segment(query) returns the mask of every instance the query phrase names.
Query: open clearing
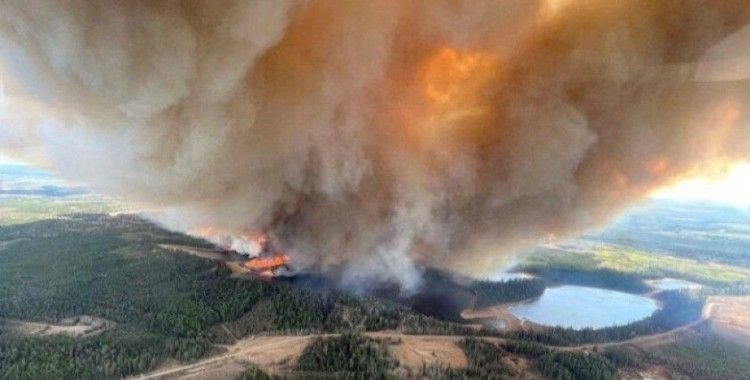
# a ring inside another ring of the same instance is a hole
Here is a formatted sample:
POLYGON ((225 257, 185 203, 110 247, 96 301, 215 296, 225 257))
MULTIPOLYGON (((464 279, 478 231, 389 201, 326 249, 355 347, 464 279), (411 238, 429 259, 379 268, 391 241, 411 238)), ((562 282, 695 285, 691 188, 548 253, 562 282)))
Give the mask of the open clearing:
MULTIPOLYGON (((464 368, 467 366, 467 360, 462 349, 457 345, 457 341, 453 339, 446 339, 446 337, 436 336, 396 335, 383 335, 384 337, 391 338, 386 340, 394 357, 399 360, 401 366, 412 369, 418 369, 425 365, 438 365, 443 367, 464 368)), ((373 333, 372 337, 377 338, 382 336, 373 333)))
POLYGON ((239 375, 251 362, 271 373, 280 373, 289 371, 293 369, 297 360, 304 349, 315 336, 311 335, 303 336, 256 336, 243 339, 228 347, 226 352, 188 365, 182 365, 161 369, 135 378, 140 379, 210 379, 233 378, 239 375))
POLYGON ((714 306, 710 316, 712 329, 718 334, 724 337, 750 347, 750 296, 738 297, 722 296, 724 297, 710 297, 709 304, 714 306))
MULTIPOLYGON (((230 346, 226 347, 227 351, 218 355, 187 365, 175 365, 148 373, 135 378, 140 379, 205 379, 232 378, 238 376, 251 362, 269 373, 284 373, 293 370, 299 357, 306 346, 315 338, 319 336, 325 337, 333 335, 304 335, 302 336, 258 336, 242 339, 230 346)), ((396 359, 407 369, 420 369, 423 363, 463 368, 467 365, 466 356, 457 344, 464 336, 414 336, 387 332, 365 334, 371 337, 385 341, 396 359)))
POLYGON ((5 321, 6 325, 16 332, 24 335, 37 336, 45 336, 61 334, 76 337, 84 337, 98 334, 114 326, 114 322, 102 318, 87 316, 80 316, 62 321, 60 324, 55 324, 10 320, 5 321))
POLYGON ((227 260, 227 256, 215 250, 194 247, 181 245, 159 244, 159 248, 160 247, 169 251, 179 251, 187 253, 191 255, 212 260, 225 261, 227 260))
POLYGON ((222 261, 232 273, 232 277, 238 278, 253 272, 246 267, 242 261, 232 261, 231 256, 213 249, 200 248, 182 245, 159 244, 159 247, 172 252, 183 252, 195 256, 211 260, 222 261))
POLYGON ((519 319, 508 311, 509 308, 519 303, 509 303, 507 304, 498 305, 477 309, 469 309, 465 310, 461 313, 461 317, 469 321, 473 321, 480 324, 484 321, 492 320, 496 326, 506 330, 511 330, 532 329, 537 327, 534 323, 524 320, 519 319))

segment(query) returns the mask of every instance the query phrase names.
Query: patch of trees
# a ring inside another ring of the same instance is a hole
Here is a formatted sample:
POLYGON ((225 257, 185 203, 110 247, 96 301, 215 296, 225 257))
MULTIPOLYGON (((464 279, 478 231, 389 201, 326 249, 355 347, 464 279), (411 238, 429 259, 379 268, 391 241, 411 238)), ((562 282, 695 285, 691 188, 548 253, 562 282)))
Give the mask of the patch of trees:
POLYGON ((592 268, 576 265, 559 264, 553 267, 546 265, 529 265, 518 268, 518 270, 541 277, 550 282, 574 285, 598 287, 627 292, 632 293, 644 293, 650 290, 649 286, 637 275, 624 273, 615 270, 603 268, 592 268))
POLYGON ((543 355, 535 363, 535 368, 548 379, 571 380, 581 379, 602 380, 616 379, 616 367, 606 359, 597 354, 585 352, 556 352, 543 355))
POLYGON ((255 365, 250 365, 238 378, 238 380, 272 380, 278 378, 277 376, 272 376, 267 373, 257 366, 255 365))
POLYGON ((487 341, 475 338, 468 338, 461 341, 461 346, 467 358, 469 365, 466 374, 471 378, 479 378, 483 379, 511 377, 516 374, 515 370, 504 363, 503 357, 507 355, 498 345, 487 341))
POLYGON ((676 370, 689 378, 698 379, 716 380, 741 379, 750 379, 750 349, 707 333, 703 333, 692 338, 669 345, 656 348, 649 354, 656 363, 672 370, 676 370))
POLYGON ((411 314, 404 317, 401 330, 407 334, 420 335, 479 335, 478 331, 462 324, 446 322, 422 315, 416 314, 411 314))
POLYGON ((645 360, 644 355, 634 347, 628 346, 615 346, 617 347, 610 348, 601 353, 602 355, 618 368, 641 368, 645 360))
POLYGON ((700 319, 704 302, 702 298, 693 296, 689 292, 673 291, 666 291, 657 295, 663 307, 647 318, 627 325, 595 329, 576 329, 560 327, 553 327, 536 330, 505 332, 505 336, 514 339, 532 341, 550 345, 566 346, 613 341, 620 341, 629 339, 642 335, 648 335, 667 331, 700 319))
POLYGON ((376 379, 394 378, 392 372, 399 364, 390 355, 384 344, 372 339, 356 334, 345 334, 337 337, 318 338, 306 347, 299 359, 296 367, 297 371, 316 373, 322 372, 330 376, 376 379))
POLYGON ((720 296, 739 296, 750 295, 750 282, 739 282, 728 285, 720 287, 705 287, 700 289, 700 294, 703 296, 719 295, 720 296))
POLYGON ((210 348, 205 343, 189 340, 183 340, 132 331, 117 330, 106 332, 100 335, 86 338, 75 338, 61 335, 45 337, 22 336, 16 335, 3 337, 0 341, 0 379, 61 379, 84 378, 111 378, 128 376, 155 368, 158 363, 167 358, 175 358, 185 360, 192 360, 207 353, 210 348))
POLYGON ((460 345, 468 361, 466 368, 453 368, 448 366, 438 365, 428 365, 424 364, 420 370, 415 375, 410 377, 446 380, 483 379, 501 379, 512 378, 520 374, 515 369, 505 363, 505 359, 508 355, 503 349, 496 344, 479 338, 468 338, 461 341, 460 345))
POLYGON ((549 349, 542 345, 534 342, 513 340, 509 340, 498 345, 507 352, 527 357, 531 357, 534 358, 549 353, 549 349))
POLYGON ((545 289, 545 281, 536 278, 530 279, 515 279, 503 282, 489 281, 476 281, 472 283, 471 288, 476 295, 475 307, 486 307, 499 304, 527 300, 541 296, 545 289))

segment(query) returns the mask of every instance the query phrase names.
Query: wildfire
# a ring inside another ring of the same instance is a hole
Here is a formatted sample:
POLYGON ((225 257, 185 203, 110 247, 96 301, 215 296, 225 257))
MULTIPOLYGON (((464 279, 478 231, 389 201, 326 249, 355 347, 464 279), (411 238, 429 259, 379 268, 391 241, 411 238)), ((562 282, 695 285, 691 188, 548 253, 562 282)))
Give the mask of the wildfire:
POLYGON ((260 258, 254 258, 244 264, 249 269, 263 273, 264 272, 272 272, 272 271, 285 266, 289 265, 289 257, 285 254, 280 254, 272 257, 260 258))

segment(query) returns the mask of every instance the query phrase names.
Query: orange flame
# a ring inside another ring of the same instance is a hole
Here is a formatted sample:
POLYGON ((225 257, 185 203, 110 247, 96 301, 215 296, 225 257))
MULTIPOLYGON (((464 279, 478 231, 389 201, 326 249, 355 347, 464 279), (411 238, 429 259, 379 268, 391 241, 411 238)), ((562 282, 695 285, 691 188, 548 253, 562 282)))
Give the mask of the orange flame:
POLYGON ((289 256, 282 254, 277 256, 265 258, 254 258, 249 261, 245 265, 246 267, 252 270, 260 272, 268 272, 282 267, 288 265, 289 261, 289 256))

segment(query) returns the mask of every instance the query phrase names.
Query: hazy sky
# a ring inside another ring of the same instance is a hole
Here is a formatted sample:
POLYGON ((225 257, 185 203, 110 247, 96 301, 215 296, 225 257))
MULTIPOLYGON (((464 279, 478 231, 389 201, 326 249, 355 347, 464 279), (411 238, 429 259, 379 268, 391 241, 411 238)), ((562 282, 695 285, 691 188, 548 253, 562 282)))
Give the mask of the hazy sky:
POLYGON ((659 189, 653 193, 653 197, 662 198, 688 200, 706 200, 741 207, 750 207, 750 164, 746 162, 742 162, 734 165, 724 173, 718 173, 713 176, 703 176, 685 179, 665 188, 659 189))

